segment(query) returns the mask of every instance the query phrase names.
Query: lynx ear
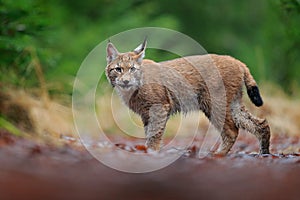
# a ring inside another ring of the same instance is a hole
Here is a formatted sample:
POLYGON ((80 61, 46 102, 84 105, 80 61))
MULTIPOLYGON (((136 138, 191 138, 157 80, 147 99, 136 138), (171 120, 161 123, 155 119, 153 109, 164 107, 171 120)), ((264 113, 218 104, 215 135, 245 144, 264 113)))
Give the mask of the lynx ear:
POLYGON ((119 54, 118 50, 117 50, 113 44, 109 41, 107 45, 107 50, 106 48, 107 54, 107 62, 108 64, 112 62, 119 54))
POLYGON ((145 51, 147 43, 147 38, 145 38, 144 42, 138 46, 138 47, 134 49, 134 52, 137 56, 137 62, 140 63, 141 63, 143 59, 145 56, 145 51))

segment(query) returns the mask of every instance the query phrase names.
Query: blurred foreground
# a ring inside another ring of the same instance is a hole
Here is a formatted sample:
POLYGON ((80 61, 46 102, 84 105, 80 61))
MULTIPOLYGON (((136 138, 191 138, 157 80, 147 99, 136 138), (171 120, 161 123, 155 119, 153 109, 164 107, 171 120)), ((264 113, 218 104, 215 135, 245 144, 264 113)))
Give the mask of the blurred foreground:
MULTIPOLYGON (((288 148, 298 149, 298 153, 267 155, 269 156, 260 156, 254 153, 250 154, 244 153, 257 150, 257 142, 253 137, 249 137, 242 133, 232 151, 227 157, 215 157, 209 156, 199 159, 196 155, 200 141, 196 141, 181 158, 167 167, 158 171, 144 174, 135 174, 123 173, 107 167, 102 164, 95 159, 73 139, 60 139, 61 146, 40 144, 31 140, 15 138, 4 131, 0 131, 0 177, 0 199, 131 199, 197 199, 202 198, 211 199, 297 199, 300 194, 298 187, 300 183, 300 156, 299 152, 300 136, 273 136, 272 141, 272 152, 282 152, 288 148)), ((125 140, 116 146, 110 147, 111 159, 119 159, 118 148, 131 149, 132 153, 145 150, 137 147, 135 142, 125 140)))

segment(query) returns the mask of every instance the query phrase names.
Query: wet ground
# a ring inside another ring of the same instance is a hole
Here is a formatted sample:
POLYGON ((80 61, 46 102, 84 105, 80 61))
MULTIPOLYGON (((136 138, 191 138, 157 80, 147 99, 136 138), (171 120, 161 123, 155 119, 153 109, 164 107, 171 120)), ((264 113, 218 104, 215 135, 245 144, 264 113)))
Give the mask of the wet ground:
MULTIPOLYGON (((225 157, 217 157, 209 156, 199 159, 197 155, 198 148, 197 141, 176 161, 167 167, 154 172, 142 174, 135 174, 120 172, 105 166, 92 157, 84 148, 77 144, 76 139, 66 139, 58 145, 54 145, 36 142, 33 140, 16 138, 4 131, 0 131, 0 200, 31 199, 98 199, 204 199, 300 199, 300 136, 273 136, 271 149, 272 155, 257 155, 257 142, 253 136, 241 135, 230 154, 225 157)), ((147 151, 144 147, 127 141, 123 143, 119 140, 117 144, 109 149, 113 152, 120 148, 132 151, 143 152, 147 151)), ((117 155, 111 159, 118 159, 117 155)))

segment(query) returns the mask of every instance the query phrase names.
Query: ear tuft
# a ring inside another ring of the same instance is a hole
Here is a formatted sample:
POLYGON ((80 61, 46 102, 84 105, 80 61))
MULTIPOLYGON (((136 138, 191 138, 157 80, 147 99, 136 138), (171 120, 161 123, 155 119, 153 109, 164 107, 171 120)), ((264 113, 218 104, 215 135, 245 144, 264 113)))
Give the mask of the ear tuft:
POLYGON ((134 49, 134 53, 138 56, 137 60, 140 64, 145 56, 145 51, 147 43, 147 37, 145 37, 144 42, 138 46, 138 47, 134 49))
POLYGON ((108 41, 106 52, 107 50, 107 62, 108 64, 112 62, 119 54, 118 50, 116 49, 114 45, 110 42, 110 39, 109 42, 108 41))

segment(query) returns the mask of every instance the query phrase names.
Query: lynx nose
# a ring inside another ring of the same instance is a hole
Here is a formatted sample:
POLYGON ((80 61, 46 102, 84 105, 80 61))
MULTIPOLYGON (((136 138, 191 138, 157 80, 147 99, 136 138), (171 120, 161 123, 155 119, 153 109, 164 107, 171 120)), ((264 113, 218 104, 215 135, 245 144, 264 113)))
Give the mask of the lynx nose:
POLYGON ((128 85, 129 81, 130 80, 125 80, 123 81, 124 85, 128 85))

